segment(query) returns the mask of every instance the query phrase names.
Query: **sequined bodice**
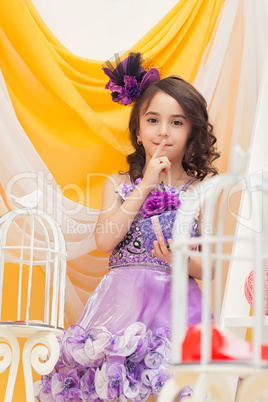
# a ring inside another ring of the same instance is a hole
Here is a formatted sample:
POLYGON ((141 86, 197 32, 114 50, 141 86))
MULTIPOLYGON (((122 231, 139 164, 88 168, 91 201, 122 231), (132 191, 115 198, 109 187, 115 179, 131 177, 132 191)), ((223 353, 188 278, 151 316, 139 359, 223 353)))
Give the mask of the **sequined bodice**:
MULTIPOLYGON (((165 270, 170 270, 170 264, 158 258, 146 250, 143 243, 143 237, 140 230, 139 222, 142 218, 141 210, 140 209, 133 221, 129 230, 123 239, 111 252, 109 260, 109 269, 127 266, 152 266, 156 268, 158 267, 165 270)), ((121 203, 125 200, 141 179, 137 179, 133 185, 123 184, 119 186, 118 191, 121 197, 121 203)), ((174 192, 174 187, 165 184, 165 191, 169 191, 174 192)), ((190 180, 180 191, 179 193, 183 191, 186 192, 187 186, 194 180, 190 180)))

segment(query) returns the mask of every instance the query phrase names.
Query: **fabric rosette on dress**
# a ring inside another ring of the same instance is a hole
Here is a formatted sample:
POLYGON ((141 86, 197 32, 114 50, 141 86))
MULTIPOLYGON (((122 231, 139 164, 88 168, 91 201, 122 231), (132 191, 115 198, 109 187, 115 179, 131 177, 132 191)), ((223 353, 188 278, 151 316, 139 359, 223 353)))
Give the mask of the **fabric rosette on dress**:
MULTIPOLYGON (((158 241, 160 237, 164 239, 167 246, 168 246, 168 239, 172 239, 173 235, 173 228, 177 211, 180 207, 182 194, 188 192, 188 190, 183 188, 179 190, 175 187, 161 182, 157 187, 155 191, 151 192, 145 201, 141 209, 141 219, 139 222, 139 226, 143 237, 145 249, 149 252, 154 248, 153 242, 158 241)), ((196 218, 191 229, 191 237, 195 237, 198 236, 198 221, 196 218)))
POLYGON ((159 328, 154 335, 143 323, 134 323, 126 328, 122 334, 112 334, 104 327, 95 328, 87 332, 82 327, 75 325, 68 328, 59 340, 61 348, 61 357, 52 373, 42 377, 41 381, 35 383, 35 395, 39 401, 118 401, 126 401, 130 399, 136 402, 148 400, 152 393, 157 394, 169 376, 165 369, 170 360, 171 350, 171 336, 169 328, 159 328))

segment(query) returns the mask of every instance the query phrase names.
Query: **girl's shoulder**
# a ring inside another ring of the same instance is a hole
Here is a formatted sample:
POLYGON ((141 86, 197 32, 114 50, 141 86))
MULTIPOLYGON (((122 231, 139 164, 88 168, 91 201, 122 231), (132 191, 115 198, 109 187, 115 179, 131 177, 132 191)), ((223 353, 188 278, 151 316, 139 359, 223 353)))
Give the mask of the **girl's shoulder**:
POLYGON ((176 186, 179 191, 190 190, 197 185, 200 181, 194 177, 193 177, 186 175, 178 184, 177 182, 177 186, 176 186))
POLYGON ((107 177, 107 181, 109 181, 111 182, 117 187, 123 184, 130 185, 131 183, 130 177, 128 173, 114 173, 107 177))
POLYGON ((121 198, 125 200, 135 188, 139 183, 142 180, 140 179, 137 180, 133 183, 131 180, 129 173, 114 173, 107 177, 105 187, 110 189, 110 193, 112 190, 113 192, 118 194, 121 198))

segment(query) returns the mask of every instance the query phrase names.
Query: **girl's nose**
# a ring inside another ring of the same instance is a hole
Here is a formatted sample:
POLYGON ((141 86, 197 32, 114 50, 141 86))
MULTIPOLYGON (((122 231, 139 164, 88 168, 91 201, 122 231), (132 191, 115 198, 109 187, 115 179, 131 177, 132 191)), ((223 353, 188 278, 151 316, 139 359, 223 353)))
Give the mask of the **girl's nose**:
POLYGON ((168 137, 169 135, 169 134, 166 124, 162 124, 159 129, 159 135, 163 137, 168 137))

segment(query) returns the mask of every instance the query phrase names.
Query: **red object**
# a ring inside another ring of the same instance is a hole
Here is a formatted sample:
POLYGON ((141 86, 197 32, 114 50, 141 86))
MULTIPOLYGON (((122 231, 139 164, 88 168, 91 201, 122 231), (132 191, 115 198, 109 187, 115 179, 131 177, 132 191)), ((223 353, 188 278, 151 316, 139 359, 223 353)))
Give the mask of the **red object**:
MULTIPOLYGON (((211 335, 212 339, 211 346, 211 361, 224 360, 250 360, 252 357, 252 346, 250 343, 237 338, 230 334, 230 336, 222 333, 219 329, 215 327, 213 323, 211 325, 211 335)), ((183 344, 182 357, 182 362, 195 362, 200 361, 201 355, 201 323, 188 328, 183 344)), ((268 351, 264 346, 263 354, 268 355, 268 351)))
MULTIPOLYGON (((254 284, 254 270, 252 270, 248 275, 245 280, 244 285, 244 291, 246 299, 252 308, 253 304, 253 300, 254 284)), ((265 300, 266 300, 265 314, 268 315, 268 264, 267 264, 265 269, 265 273, 266 287, 265 286, 266 292, 266 296, 265 300)))

